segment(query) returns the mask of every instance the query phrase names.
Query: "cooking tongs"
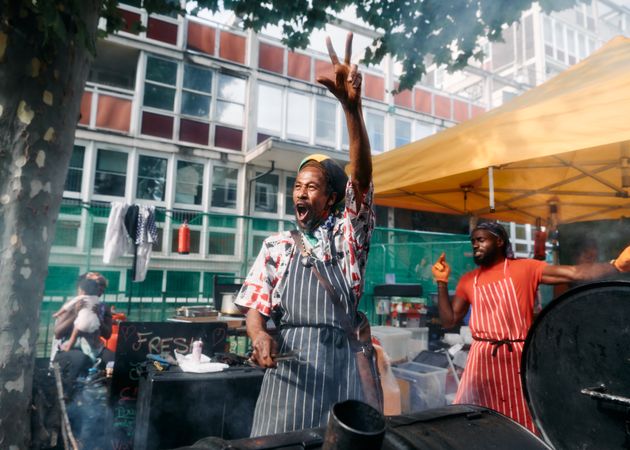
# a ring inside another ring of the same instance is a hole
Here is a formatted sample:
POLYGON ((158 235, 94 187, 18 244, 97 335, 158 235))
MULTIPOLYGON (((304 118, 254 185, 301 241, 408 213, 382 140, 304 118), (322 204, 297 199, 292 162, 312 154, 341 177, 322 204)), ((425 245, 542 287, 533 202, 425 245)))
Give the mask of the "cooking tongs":
MULTIPOLYGON (((303 364, 307 362, 299 360, 299 355, 302 350, 300 349, 295 349, 290 351, 282 353, 276 354, 272 354, 272 358, 275 362, 286 361, 294 361, 303 364)), ((255 362, 250 356, 245 362, 250 365, 255 367, 259 367, 255 362)))

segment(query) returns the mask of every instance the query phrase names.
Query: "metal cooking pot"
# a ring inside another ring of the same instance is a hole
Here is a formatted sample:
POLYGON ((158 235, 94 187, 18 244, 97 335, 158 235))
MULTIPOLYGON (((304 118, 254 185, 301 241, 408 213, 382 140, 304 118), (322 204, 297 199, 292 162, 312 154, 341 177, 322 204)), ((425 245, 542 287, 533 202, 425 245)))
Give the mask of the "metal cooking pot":
POLYGON ((230 292, 228 293, 220 293, 221 297, 221 308, 220 310, 222 314, 231 315, 242 315, 241 311, 234 302, 236 295, 235 293, 230 292))

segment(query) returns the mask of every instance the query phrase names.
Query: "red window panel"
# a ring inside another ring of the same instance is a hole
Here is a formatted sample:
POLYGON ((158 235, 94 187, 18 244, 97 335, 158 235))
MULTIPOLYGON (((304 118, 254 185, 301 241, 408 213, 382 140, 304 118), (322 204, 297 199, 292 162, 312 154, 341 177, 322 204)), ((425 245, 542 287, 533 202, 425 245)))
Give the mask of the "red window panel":
POLYGON ((98 102, 96 120, 96 127, 120 131, 128 134, 130 127, 132 100, 100 94, 98 98, 98 102))
POLYGON ((209 141, 209 124, 181 118, 180 125, 179 139, 183 141, 195 143, 202 145, 208 145, 209 141))
POLYGON ((364 82, 364 94, 366 97, 381 101, 383 101, 385 92, 384 83, 383 77, 368 74, 364 74, 363 78, 364 82))
POLYGON ((476 117, 476 116, 484 113, 485 112, 485 108, 480 106, 472 105, 471 110, 471 118, 476 117))
MULTIPOLYGON (((412 90, 405 90, 400 92, 394 96, 394 102, 396 106, 404 107, 411 109, 413 108, 413 94, 412 90)), ((395 88, 398 89, 399 87, 399 83, 395 83, 395 88)))
POLYGON ((462 122, 469 118, 469 112, 468 103, 461 101, 457 100, 453 100, 453 106, 454 110, 453 112, 455 121, 462 122))
POLYGON ((434 95, 434 105, 435 107, 434 112, 436 116, 447 119, 451 119, 451 102, 450 98, 439 95, 434 95))
POLYGON ((220 42, 219 57, 228 60, 243 64, 245 61, 245 56, 246 38, 236 34, 224 31, 220 31, 220 42))
POLYGON ((88 126, 90 122, 91 111, 92 93, 86 91, 83 95, 81 100, 79 124, 88 126))
POLYGON ((307 81, 311 81, 311 58, 307 55, 302 54, 289 51, 288 56, 287 76, 307 81))
POLYGON ((206 26, 195 22, 190 21, 188 22, 187 43, 188 48, 200 51, 210 55, 215 55, 215 36, 216 30, 212 27, 206 26))
POLYGON ((273 137, 273 136, 262 133, 257 133, 257 144, 259 144, 266 140, 267 139, 273 137))
POLYGON ((242 130, 239 130, 231 128, 216 125, 215 130, 215 146, 225 148, 236 150, 242 150, 242 130))
POLYGON ((121 31, 130 32, 128 33, 138 34, 138 27, 141 22, 141 18, 140 14, 122 9, 119 8, 118 10, 123 18, 124 24, 121 31))
POLYGON ((327 77, 333 80, 335 79, 335 77, 332 62, 331 64, 330 60, 326 61, 317 59, 315 59, 315 80, 320 76, 327 77))
POLYGON ((428 114, 432 114, 432 93, 428 91, 421 89, 415 89, 415 110, 419 112, 427 113, 428 114))
POLYGON ((264 43, 260 43, 259 52, 259 68, 281 74, 283 74, 284 64, 284 48, 264 43))
POLYGON ((145 111, 144 110, 142 117, 141 133, 144 134, 168 139, 172 139, 174 118, 170 116, 166 116, 145 111))
POLYGON ((148 19, 147 34, 148 38, 175 45, 177 44, 178 25, 151 17, 148 19))

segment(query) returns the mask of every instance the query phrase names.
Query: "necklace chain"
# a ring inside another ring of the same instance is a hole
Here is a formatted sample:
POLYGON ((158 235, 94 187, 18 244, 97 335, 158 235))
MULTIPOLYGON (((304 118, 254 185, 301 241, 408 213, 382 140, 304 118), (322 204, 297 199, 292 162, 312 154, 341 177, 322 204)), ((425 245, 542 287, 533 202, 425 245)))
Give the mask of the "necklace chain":
POLYGON ((306 248, 305 242, 305 238, 302 234, 301 237, 300 242, 303 252, 303 254, 306 256, 312 256, 312 252, 311 250, 306 248))

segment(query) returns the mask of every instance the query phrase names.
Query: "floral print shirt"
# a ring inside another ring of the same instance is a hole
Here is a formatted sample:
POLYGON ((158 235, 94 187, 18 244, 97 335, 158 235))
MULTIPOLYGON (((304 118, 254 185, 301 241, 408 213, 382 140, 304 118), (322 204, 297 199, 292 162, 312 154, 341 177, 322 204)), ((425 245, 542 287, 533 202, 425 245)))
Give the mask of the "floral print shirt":
MULTIPOLYGON (((335 251, 343 256, 339 261, 344 277, 358 300, 363 292, 364 278, 370 240, 375 224, 375 215, 372 207, 373 191, 372 183, 362 199, 355 198, 355 192, 350 179, 346 186, 344 206, 335 212, 309 236, 303 236, 304 244, 314 257, 327 262, 332 258, 331 242, 334 242, 335 251)), ((300 252, 288 230, 265 239, 261 249, 235 301, 238 305, 248 308, 253 308, 268 317, 272 309, 279 305, 286 280, 285 275, 293 254, 300 252)))

